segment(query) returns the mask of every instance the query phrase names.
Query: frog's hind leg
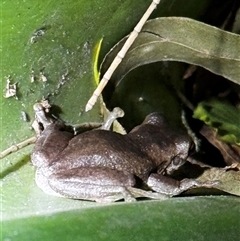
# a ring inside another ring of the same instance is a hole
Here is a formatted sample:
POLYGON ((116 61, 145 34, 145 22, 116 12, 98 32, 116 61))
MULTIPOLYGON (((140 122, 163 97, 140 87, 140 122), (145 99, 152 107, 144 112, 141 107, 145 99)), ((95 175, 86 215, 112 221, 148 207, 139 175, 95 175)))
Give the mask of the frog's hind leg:
POLYGON ((190 179, 186 178, 180 181, 174 179, 170 177, 159 174, 154 173, 149 176, 147 184, 150 187, 155 191, 159 193, 164 194, 170 196, 175 196, 180 194, 192 188, 203 187, 209 188, 213 188, 217 183, 218 185, 218 181, 213 181, 201 182, 197 180, 193 179, 190 179))
POLYGON ((66 197, 76 199, 88 200, 100 202, 112 202, 123 199, 128 202, 135 201, 134 195, 127 188, 135 185, 135 178, 132 174, 124 172, 103 167, 85 167, 83 168, 78 168, 62 171, 57 173, 50 176, 48 180, 50 187, 56 192, 66 197))
POLYGON ((48 180, 48 176, 46 175, 47 171, 47 169, 44 170, 44 168, 39 168, 36 170, 35 177, 35 181, 37 186, 41 189, 42 189, 43 192, 49 195, 61 197, 63 197, 64 196, 60 194, 53 190, 50 186, 48 180))

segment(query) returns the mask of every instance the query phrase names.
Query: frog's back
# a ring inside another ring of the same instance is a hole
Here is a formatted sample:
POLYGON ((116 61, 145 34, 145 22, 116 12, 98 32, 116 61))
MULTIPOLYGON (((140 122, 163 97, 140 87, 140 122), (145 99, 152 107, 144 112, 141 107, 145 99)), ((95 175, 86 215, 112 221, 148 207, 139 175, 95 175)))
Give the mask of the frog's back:
POLYGON ((146 179, 148 175, 155 167, 154 162, 148 158, 134 142, 126 135, 122 135, 114 132, 102 130, 92 130, 94 131, 89 131, 76 136, 69 142, 69 144, 61 154, 57 161, 59 168, 59 164, 63 166, 67 165, 71 168, 94 166, 103 167, 107 167, 112 169, 123 170, 136 175, 143 179, 146 179))

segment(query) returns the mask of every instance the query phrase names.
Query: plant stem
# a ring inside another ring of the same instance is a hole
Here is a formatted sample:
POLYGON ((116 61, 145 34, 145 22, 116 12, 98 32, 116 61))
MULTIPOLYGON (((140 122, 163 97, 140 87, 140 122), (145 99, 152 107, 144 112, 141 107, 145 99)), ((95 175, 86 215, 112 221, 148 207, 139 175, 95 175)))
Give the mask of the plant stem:
POLYGON ((1 159, 10 154, 19 150, 20 149, 21 149, 26 146, 32 144, 36 142, 37 138, 35 135, 34 137, 32 137, 17 144, 12 146, 5 150, 0 153, 0 159, 1 159))

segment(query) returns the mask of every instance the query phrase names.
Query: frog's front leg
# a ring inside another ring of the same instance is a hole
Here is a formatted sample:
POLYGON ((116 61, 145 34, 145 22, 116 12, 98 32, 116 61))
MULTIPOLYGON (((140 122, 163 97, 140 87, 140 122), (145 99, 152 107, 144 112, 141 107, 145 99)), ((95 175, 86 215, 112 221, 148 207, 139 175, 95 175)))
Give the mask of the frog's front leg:
MULTIPOLYGON (((35 104, 34 104, 33 108, 35 113, 35 117, 38 124, 41 123, 43 125, 44 129, 50 124, 52 123, 52 121, 46 117, 44 108, 41 103, 37 103, 35 104)), ((37 132, 36 129, 35 131, 37 132)))
POLYGON ((36 114, 37 121, 43 125, 44 129, 38 137, 31 157, 31 160, 34 165, 40 168, 50 166, 51 164, 62 150, 67 146, 69 142, 73 137, 73 133, 72 129, 64 125, 64 123, 56 121, 54 122, 47 118, 45 114, 44 109, 41 104, 38 103, 34 105, 35 114, 36 114))
POLYGON ((85 167, 79 168, 59 171, 53 174, 48 177, 48 183, 51 188, 57 193, 61 195, 69 198, 86 200, 90 200, 100 202, 113 202, 118 200, 123 199, 128 202, 135 201, 134 197, 128 189, 129 188, 135 186, 135 180, 134 175, 126 172, 111 169, 103 167, 85 167))
POLYGON ((187 178, 180 181, 174 179, 170 177, 155 173, 150 175, 147 182, 148 186, 152 188, 152 190, 153 190, 159 193, 171 196, 175 196, 180 194, 183 192, 188 190, 192 188, 201 187, 213 188, 218 182, 219 181, 209 181, 204 183, 198 181, 194 179, 187 179, 187 178))

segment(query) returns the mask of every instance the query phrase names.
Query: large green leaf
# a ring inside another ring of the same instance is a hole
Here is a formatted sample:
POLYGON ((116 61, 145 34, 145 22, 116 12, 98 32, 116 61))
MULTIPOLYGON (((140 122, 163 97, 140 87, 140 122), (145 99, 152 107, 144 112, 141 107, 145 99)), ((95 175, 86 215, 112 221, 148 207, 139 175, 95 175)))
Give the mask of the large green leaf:
POLYGON ((211 241, 218 240, 238 240, 240 235, 239 225, 240 205, 240 199, 233 197, 194 197, 190 198, 178 198, 166 201, 141 202, 128 204, 116 204, 108 206, 81 210, 74 210, 67 212, 62 212, 46 216, 37 215, 11 221, 6 221, 3 226, 2 236, 3 240, 12 240, 16 241, 29 240, 57 240, 61 241, 76 240, 92 241, 103 240, 135 240, 139 241, 144 240, 207 240, 211 241))
MULTIPOLYGON (((114 1, 98 0, 87 1, 83 0, 53 1, 9 0, 1 2, 1 12, 2 24, 0 29, 1 33, 1 68, 0 75, 1 83, 0 87, 3 94, 6 82, 5 76, 11 75, 13 82, 18 81, 18 94, 19 100, 2 98, 0 110, 1 116, 1 150, 26 138, 33 135, 29 122, 24 122, 21 118, 21 111, 25 111, 32 121, 34 117, 32 109, 32 105, 43 97, 49 96, 50 102, 61 110, 60 117, 70 123, 100 120, 98 104, 93 111, 83 114, 83 109, 95 86, 93 78, 93 66, 92 56, 94 47, 102 37, 104 37, 101 55, 104 56, 114 43, 130 32, 151 1, 141 0, 118 0, 114 1), (57 90, 57 86, 62 75, 67 73, 68 69, 67 82, 57 90), (44 85, 39 79, 40 71, 43 67, 48 81, 44 85), (34 39, 34 43, 31 43, 31 39, 37 30, 44 30, 45 34, 34 39), (36 78, 35 83, 30 83, 32 67, 36 78)), ((1 160, 1 216, 3 223, 0 230, 3 240, 9 239, 16 240, 42 239, 51 240, 55 239, 64 240, 87 238, 91 240, 109 237, 116 239, 127 230, 126 237, 131 238, 141 232, 141 236, 147 238, 151 232, 159 237, 156 229, 160 226, 153 226, 155 212, 160 223, 163 217, 170 217, 162 226, 161 233, 165 230, 169 233, 176 216, 188 207, 189 199, 179 199, 169 200, 169 204, 156 208, 159 202, 140 203, 117 205, 98 208, 99 204, 55 197, 44 194, 36 185, 34 181, 35 168, 30 164, 30 146, 1 160), (139 214, 144 211, 151 222, 140 230, 138 226, 139 214), (122 229, 121 234, 117 232, 120 222, 126 224, 133 220, 135 221, 131 229, 122 229), (111 229, 107 222, 99 229, 99 224, 103 223, 103 218, 109 221, 115 230, 111 229), (176 212, 169 212, 175 204, 181 209, 176 208, 176 212)), ((200 0, 197 8, 192 0, 163 0, 154 15, 182 15, 196 18, 200 17, 210 4, 209 0, 200 0)), ((207 215, 209 209, 205 209, 208 222, 204 230, 213 236, 220 230, 231 230, 233 239, 238 233, 234 225, 237 221, 234 217, 224 212, 223 219, 210 220, 211 213, 207 215), (218 224, 214 232, 209 232, 214 222, 218 224), (226 229, 221 228, 226 219, 226 229)), ((227 206, 233 207, 233 214, 239 214, 235 207, 238 203, 237 199, 230 200, 227 196, 218 202, 213 198, 203 200, 202 206, 206 207, 205 202, 209 203, 210 210, 215 210, 213 217, 220 217, 216 214, 220 209, 227 210, 227 206)), ((196 212, 200 203, 196 200, 196 212)), ((196 222, 203 216, 200 211, 198 218, 196 222)), ((199 227, 194 226, 196 235, 199 227)))
MULTIPOLYGON (((240 55, 239 51, 240 47, 240 36, 191 19, 179 17, 166 17, 149 20, 144 26, 138 37, 115 72, 112 78, 116 83, 117 86, 119 83, 129 71, 139 66, 159 61, 179 61, 201 66, 217 74, 221 75, 234 82, 240 84, 240 55)), ((110 54, 109 58, 116 53, 121 45, 121 42, 120 42, 110 54)))
MULTIPOLYGON (((184 82, 182 79, 187 66, 180 62, 195 64, 202 66, 216 73, 227 77, 235 82, 240 81, 240 57, 238 49, 240 46, 240 36, 194 20, 186 18, 167 17, 150 20, 146 23, 138 37, 113 75, 108 85, 103 92, 104 98, 108 106, 112 107, 117 105, 122 107, 125 111, 126 115, 121 121, 127 129, 131 129, 135 125, 140 123, 148 113, 155 111, 163 112, 166 118, 171 125, 181 125, 180 114, 181 104, 176 93, 182 92, 184 82)), ((101 68, 101 73, 105 72, 113 59, 126 41, 126 36, 108 53, 103 62, 101 68)))
POLYGON ((89 2, 81 0, 75 1, 67 1, 60 2, 44 0, 40 2, 33 2, 29 0, 23 2, 19 0, 15 1, 11 0, 2 2, 2 20, 1 49, 2 49, 0 78, 2 82, 1 87, 1 93, 4 93, 6 84, 6 76, 11 75, 12 82, 18 82, 17 86, 18 90, 18 100, 11 98, 8 99, 2 98, 1 103, 1 115, 2 123, 1 134, 3 138, 1 145, 1 150, 24 139, 29 136, 33 135, 29 122, 24 122, 21 118, 21 111, 25 111, 28 115, 31 122, 34 117, 32 107, 35 102, 40 100, 44 97, 49 97, 51 103, 58 107, 57 111, 61 113, 61 118, 70 123, 77 123, 92 120, 96 121, 100 120, 99 113, 99 105, 92 111, 88 113, 84 113, 84 107, 93 90, 96 86, 93 76, 93 51, 94 47, 101 38, 104 37, 103 49, 103 53, 107 51, 118 39, 129 32, 151 1, 138 0, 138 8, 135 7, 136 2, 127 0, 123 1, 114 1, 107 4, 103 1, 96 0, 89 2), (66 83, 59 88, 58 85, 63 75, 68 72, 66 83), (48 81, 44 84, 40 79, 40 71, 42 70, 48 81), (30 84, 31 74, 34 70, 35 82, 30 84), (45 33, 40 36, 33 38, 40 29, 45 33), (123 27, 116 28, 120 21, 123 27))
MULTIPOLYGON (((2 82, 0 87, 3 94, 6 83, 5 76, 11 75, 12 82, 18 82, 17 89, 18 100, 12 98, 6 99, 2 97, 1 102, 1 151, 10 146, 21 141, 35 134, 30 128, 31 122, 34 118, 32 107, 34 103, 48 96, 58 113, 60 112, 61 118, 70 124, 89 121, 97 121, 102 120, 100 114, 100 105, 98 104, 93 111, 87 113, 83 111, 87 100, 96 86, 93 76, 93 55, 94 47, 103 36, 104 38, 102 52, 106 53, 115 42, 131 30, 152 0, 146 1, 113 1, 106 4, 105 0, 99 1, 70 0, 61 2, 44 0, 40 2, 26 1, 12 1, 0 2, 4 11, 1 11, 3 21, 2 25, 1 46, 1 65, 0 78, 2 82), (21 118, 21 111, 25 111, 31 121, 25 123, 21 118), (57 88, 62 76, 68 72, 66 83, 57 88), (40 73, 42 69, 48 80, 44 84, 40 78, 40 73), (34 72, 35 82, 31 84, 32 69, 34 72), (42 30, 44 34, 36 37, 38 30, 42 30), (123 27, 116 29, 120 21, 123 27), (137 2, 139 7, 135 8, 137 2)), ((44 213, 50 206, 54 207, 49 212, 56 212, 56 210, 68 210, 72 207, 81 207, 92 206, 91 202, 74 202, 70 200, 57 198, 45 195, 42 191, 37 188, 34 182, 34 175, 35 169, 29 164, 31 147, 28 147, 1 160, 1 190, 4 218, 19 218, 37 213, 44 213)))
MULTIPOLYGON (((21 111, 25 111, 32 122, 34 117, 32 105, 43 97, 49 96, 51 103, 58 107, 62 119, 71 123, 99 120, 99 105, 92 111, 88 113, 83 112, 85 105, 95 86, 93 78, 92 54, 94 47, 99 40, 104 37, 101 56, 104 56, 114 43, 131 31, 151 1, 138 0, 111 1, 95 0, 87 2, 83 0, 57 2, 44 0, 40 2, 10 0, 1 2, 1 16, 2 20, 1 31, 1 67, 0 76, 1 82, 0 89, 3 94, 6 83, 6 76, 11 75, 13 82, 18 82, 18 94, 19 100, 2 98, 0 108, 2 125, 1 134, 3 138, 0 149, 4 149, 34 134, 29 128, 30 124, 21 120, 21 111), (44 68, 44 73, 49 81, 45 84, 41 83, 39 79, 40 71, 44 68), (68 72, 67 82, 58 89, 57 87, 62 76, 68 72), (34 38, 33 45, 31 41, 38 31, 43 29, 44 35, 34 38), (36 82, 31 85, 30 80, 33 68, 36 82)), ((198 2, 198 9, 192 0, 172 0, 166 1, 162 0, 153 16, 187 16, 205 21, 209 21, 205 14, 206 10, 214 11, 217 16, 227 15, 223 12, 231 10, 232 0, 218 6, 217 13, 215 7, 215 1, 203 0, 198 2)))

